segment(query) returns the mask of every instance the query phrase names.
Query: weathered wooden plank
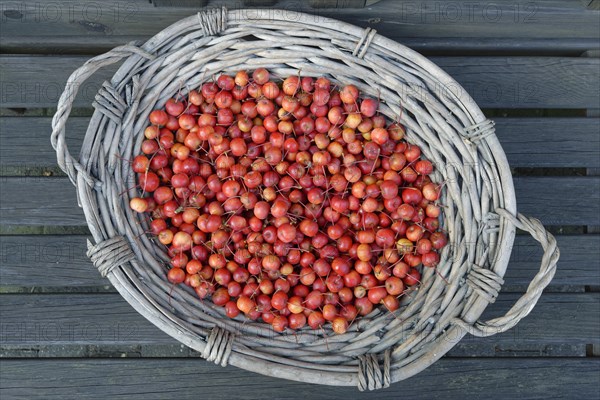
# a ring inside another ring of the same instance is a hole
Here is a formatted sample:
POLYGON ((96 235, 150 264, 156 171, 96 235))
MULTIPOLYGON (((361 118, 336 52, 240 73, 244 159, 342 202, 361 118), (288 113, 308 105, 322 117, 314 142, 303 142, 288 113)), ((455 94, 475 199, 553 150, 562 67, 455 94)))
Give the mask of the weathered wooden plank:
POLYGON ((39 235, 33 236, 26 235, 22 236, 0 236, 0 261, 2 265, 0 269, 0 282, 3 287, 26 287, 30 288, 43 287, 89 287, 110 286, 109 280, 101 277, 86 255, 86 236, 77 236, 39 235))
MULTIPOLYGON (((570 285, 583 286, 600 284, 600 235, 557 235, 556 237, 561 254, 556 274, 551 284, 552 286, 570 285)), ((512 287, 529 284, 534 275, 538 272, 543 253, 543 250, 535 240, 528 236, 517 235, 512 251, 509 265, 505 277, 505 287, 512 287)))
POLYGON ((152 4, 157 7, 167 7, 167 9, 174 7, 202 7, 208 4, 208 0, 151 0, 152 4))
MULTIPOLYGON (((61 345, 43 344, 29 345, 7 344, 0 345, 0 358, 64 358, 68 357, 87 358, 137 358, 141 357, 148 358, 171 358, 175 357, 182 358, 201 358, 201 354, 174 341, 169 344, 123 344, 80 345, 74 344, 61 345)), ((483 342, 474 342, 467 341, 458 344, 449 351, 446 356, 451 358, 462 357, 476 358, 485 357, 583 357, 589 354, 589 346, 585 344, 543 344, 527 343, 499 344, 483 342)), ((600 345, 591 345, 595 349, 600 348, 600 345)))
MULTIPOLYGON (((90 57, 66 57, 54 56, 22 57, 0 56, 0 71, 3 77, 0 87, 0 107, 55 107, 65 87, 65 83, 72 72, 86 61, 90 57)), ((102 83, 113 75, 116 70, 115 65, 100 70, 80 86, 74 103, 75 107, 90 107, 102 83)))
POLYGON ((435 62, 464 87, 481 108, 587 108, 582 104, 587 104, 591 107, 596 104, 600 105, 600 95, 597 90, 586 89, 586 85, 596 85, 599 78, 597 72, 600 65, 600 60, 596 59, 590 63, 579 64, 571 62, 578 59, 561 58, 497 57, 482 58, 474 57, 460 57, 445 59, 438 57, 430 57, 435 62), (559 85, 554 79, 562 80, 559 85))
MULTIPOLYGON (((552 294, 548 293, 543 295, 530 315, 521 320, 517 326, 507 332, 486 338, 477 338, 468 335, 460 342, 464 345, 475 345, 488 344, 491 348, 497 346, 501 349, 510 349, 511 345, 516 348, 530 344, 564 344, 569 345, 600 342, 599 330, 600 324, 600 293, 588 293, 574 294, 560 293, 552 294), (581 330, 582 337, 576 332, 581 330)), ((521 294, 501 293, 495 303, 489 305, 480 319, 485 321, 505 314, 521 294)))
POLYGON ((600 178, 594 177, 589 177, 590 180, 582 180, 578 177, 516 177, 514 181, 517 197, 518 211, 523 214, 540 219, 544 225, 571 225, 600 224, 600 178), (568 208, 574 208, 572 215, 568 208))
MULTIPOLYGON (((600 128, 600 119, 592 118, 494 118, 496 125, 496 133, 512 167, 591 167, 600 167, 600 128)), ((56 166, 56 154, 50 143, 51 117, 1 117, 0 122, 0 175, 12 175, 16 168, 42 170, 56 166)), ((80 147, 89 119, 85 117, 71 117, 67 124, 67 143, 72 152, 77 152, 80 147)))
MULTIPOLYGON (((279 15, 292 20, 289 11, 308 12, 318 17, 331 17, 363 27, 370 27, 395 40, 407 37, 522 38, 550 38, 554 40, 566 38, 596 38, 599 26, 597 12, 587 10, 576 0, 565 1, 553 0, 538 2, 519 0, 489 4, 480 2, 458 1, 447 3, 430 0, 416 2, 394 1, 381 2, 360 10, 314 9, 306 2, 298 2, 294 0, 279 0, 276 5, 276 9, 265 12, 265 16, 279 15)), ((21 37, 24 43, 33 43, 39 37, 60 34, 67 37, 78 38, 81 44, 94 47, 116 36, 127 36, 146 39, 171 24, 196 12, 198 7, 169 9, 169 12, 155 8, 148 2, 143 0, 102 3, 89 0, 75 2, 59 1, 47 4, 29 0, 7 3, 2 5, 2 24, 0 34, 2 38, 21 37)), ((235 0, 210 1, 209 7, 224 5, 231 9, 245 8, 242 2, 235 0)), ((258 15, 255 10, 246 15, 252 17, 258 15)))
MULTIPOLYGON (((10 288, 19 288, 49 292, 54 288, 63 288, 70 291, 83 290, 93 287, 104 287, 111 284, 99 275, 86 256, 86 236, 23 235, 25 236, 0 236, 0 283, 6 292, 10 288)), ((565 287, 578 287, 583 291, 584 286, 593 285, 600 286, 600 235, 559 235, 557 239, 561 254, 557 271, 549 289, 565 287)), ((518 288, 526 287, 539 269, 542 250, 530 236, 518 235, 512 250, 511 259, 505 278, 504 291, 514 291, 518 288)))
MULTIPOLYGON (((151 3, 157 7, 166 7, 170 8, 175 7, 191 7, 196 8, 207 5, 209 2, 209 0, 150 0, 151 3)), ((246 6, 271 6, 276 4, 279 0, 243 0, 243 4, 246 6)), ((362 0, 363 4, 361 7, 364 6, 364 1, 366 0, 362 0)), ((376 2, 380 0, 375 0, 376 2)))
POLYGON ((584 3, 588 9, 599 10, 600 10, 600 1, 596 0, 583 0, 584 3))
MULTIPOLYGON (((169 337, 138 314, 117 294, 108 293, 104 294, 4 294, 1 302, 2 320, 0 335, 0 347, 6 345, 28 348, 59 346, 91 346, 114 345, 125 346, 174 344, 175 340, 169 337)), ((557 345, 583 345, 600 343, 598 332, 600 321, 600 293, 548 293, 543 295, 531 314, 520 322, 518 326, 507 332, 486 338, 465 337, 461 342, 463 349, 492 349, 496 346, 510 347, 515 346, 538 349, 542 346, 557 345)), ((496 317, 507 311, 521 294, 503 292, 494 304, 488 306, 483 318, 496 317)), ((471 356, 479 355, 471 352, 471 356)))
POLYGON ((140 315, 116 293, 103 294, 16 295, 3 295, 0 307, 2 311, 2 329, 0 339, 1 344, 15 344, 31 346, 42 344, 59 346, 116 344, 120 345, 145 344, 171 344, 176 341, 161 331, 140 315))
MULTIPOLYGON (((515 182, 518 208, 521 213, 541 219, 544 224, 551 225, 600 225, 600 177, 516 177, 515 182)), ((0 194, 0 225, 47 225, 80 226, 85 225, 82 211, 77 207, 75 192, 67 178, 55 178, 6 177, 0 178, 3 188, 0 194)))
MULTIPOLYGON (((554 345, 525 343, 527 344, 516 343, 500 344, 490 343, 490 341, 473 341, 466 340, 461 342, 450 350, 445 357, 514 357, 585 357, 588 353, 588 345, 582 344, 562 344, 554 345)), ((50 349, 39 349, 40 352, 49 351, 53 351, 50 349)))
POLYGON ((86 224, 83 212, 77 205, 76 191, 67 178, 44 178, 40 177, 34 178, 21 177, 9 178, 0 178, 2 189, 0 193, 0 225, 53 225, 82 226, 86 224))
MULTIPOLYGON (((362 8, 376 3, 382 0, 309 0, 310 5, 315 8, 362 8)), ((272 1, 271 4, 278 2, 276 1, 272 1)), ((262 0, 256 0, 260 2, 262 0)))
POLYGON ((381 390, 361 393, 354 387, 334 387, 299 383, 266 377, 229 366, 224 369, 211 363, 190 359, 140 360, 136 359, 86 360, 69 359, 57 360, 3 360, 0 394, 5 398, 83 399, 94 398, 162 399, 166 398, 195 399, 201 394, 203 398, 218 399, 296 399, 300 397, 314 399, 387 399, 410 398, 451 399, 510 398, 572 398, 577 392, 576 397, 593 399, 598 397, 598 374, 600 370, 600 360, 596 358, 533 359, 454 359, 444 358, 414 377, 381 390))
MULTIPOLYGON (((0 117, 0 166, 3 176, 11 172, 10 170, 20 166, 26 169, 35 168, 44 169, 57 166, 55 150, 51 147, 50 138, 52 130, 51 123, 52 117, 0 117)), ((74 155, 78 154, 89 122, 89 117, 72 117, 67 120, 66 131, 66 142, 69 149, 74 155)))
MULTIPOLYGON (((0 345, 0 358, 64 358, 68 357, 87 358, 101 358, 142 357, 151 358, 155 357, 168 358, 178 357, 182 358, 189 357, 201 358, 201 354, 178 342, 174 340, 167 344, 111 344, 102 343, 101 345, 80 345, 72 344, 52 345, 38 344, 33 346, 13 344, 0 345)), ((585 356, 585 351, 578 350, 580 345, 568 346, 566 353, 561 350, 562 354, 555 351, 549 356, 562 356, 581 357, 585 356)), ((487 350, 479 350, 480 354, 487 350)), ((563 348, 563 346, 551 346, 563 348)), ((461 347, 456 349, 462 351, 461 347)), ((465 351, 470 351, 470 348, 465 351)))
MULTIPOLYGON (((527 56, 578 56, 587 51, 598 47, 598 40, 594 38, 541 38, 523 37, 519 38, 455 37, 398 37, 385 35, 427 56, 479 55, 484 56, 496 55, 527 56)), ((80 36, 46 35, 48 36, 0 36, 0 50, 6 54, 30 54, 97 55, 108 51, 117 46, 134 41, 142 41, 150 36, 112 35, 106 35, 90 43, 80 36)))
POLYGON ((534 167, 538 168, 551 167, 582 167, 586 165, 600 165, 600 119, 590 118, 494 118, 496 125, 496 133, 512 167, 534 167))
POLYGON ((588 49, 597 49, 598 41, 594 38, 571 39, 563 38, 558 39, 526 37, 520 38, 502 38, 472 37, 456 38, 400 37, 397 41, 425 55, 481 55, 506 55, 537 56, 541 55, 550 56, 578 56, 588 49))
MULTIPOLYGON (((596 89, 600 83, 597 72, 600 65, 600 59, 589 58, 529 57, 432 57, 431 59, 456 79, 475 100, 480 107, 487 108, 600 108, 600 95, 596 89)), ((48 57, 36 56, 6 56, 0 56, 1 67, 4 77, 1 85, 0 100, 0 107, 52 107, 56 104, 69 74, 78 66, 84 63, 89 57, 75 56, 48 57)), ((109 67, 83 84, 75 100, 75 106, 89 108, 101 83, 111 75, 115 68, 109 67)), ((443 94, 448 90, 457 91, 454 86, 444 87, 448 82, 442 82, 436 90, 443 94)))

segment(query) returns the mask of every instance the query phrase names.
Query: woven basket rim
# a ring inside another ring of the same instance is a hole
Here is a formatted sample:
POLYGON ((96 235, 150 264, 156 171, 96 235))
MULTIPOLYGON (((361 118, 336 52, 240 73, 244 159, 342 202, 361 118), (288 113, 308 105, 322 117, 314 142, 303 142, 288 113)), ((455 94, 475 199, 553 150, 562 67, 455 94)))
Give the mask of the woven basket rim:
MULTIPOLYGON (((319 369, 312 369, 299 361, 291 365, 283 365, 275 356, 272 361, 258 358, 256 352, 243 346, 232 349, 233 336, 222 338, 215 333, 201 338, 160 305, 161 297, 148 286, 147 276, 137 276, 133 267, 139 261, 126 244, 118 238, 107 240, 120 234, 112 228, 105 232, 102 222, 107 210, 95 208, 94 190, 107 191, 103 177, 93 177, 85 166, 95 161, 102 164, 102 160, 94 160, 91 151, 82 153, 79 160, 67 165, 70 156, 64 143, 64 124, 70 110, 69 101, 61 98, 58 111, 53 120, 53 145, 57 151, 60 166, 65 170, 78 189, 78 197, 96 244, 88 243, 94 262, 126 300, 141 314, 155 325, 184 344, 202 353, 207 358, 224 365, 228 362, 233 365, 266 375, 293 380, 332 385, 357 385, 371 389, 410 377, 433 363, 454 346, 467 332, 465 327, 475 323, 491 300, 472 293, 461 301, 470 303, 468 312, 461 316, 460 323, 452 324, 434 339, 425 352, 406 366, 389 370, 389 353, 384 357, 387 368, 378 378, 365 373, 367 382, 362 382, 353 365, 343 365, 325 373, 319 369), (106 265, 97 254, 111 252, 113 265, 106 265), (219 356, 212 354, 209 347, 221 346, 219 356)), ((105 88, 113 97, 110 106, 123 101, 124 119, 138 117, 129 107, 135 107, 136 113, 147 104, 160 106, 168 96, 160 97, 159 91, 148 101, 148 90, 141 101, 142 92, 136 94, 135 88, 125 87, 122 83, 143 79, 143 71, 155 71, 159 63, 152 63, 152 56, 156 60, 173 55, 171 50, 155 56, 162 46, 174 46, 176 52, 179 48, 166 40, 181 34, 182 27, 200 25, 203 33, 210 32, 212 36, 198 35, 187 38, 187 43, 204 43, 195 46, 194 52, 217 46, 222 31, 233 32, 249 21, 258 26, 283 22, 291 25, 300 24, 307 28, 312 27, 326 33, 336 30, 345 34, 349 43, 357 43, 355 52, 360 49, 365 60, 379 55, 371 52, 375 48, 397 54, 397 60, 410 59, 410 71, 427 71, 428 78, 460 88, 459 93, 452 95, 460 108, 459 112, 475 127, 485 124, 487 120, 473 99, 458 83, 439 67, 418 53, 398 43, 373 32, 333 19, 293 11, 279 10, 288 18, 276 19, 277 9, 243 9, 228 11, 221 9, 204 11, 181 20, 166 28, 140 46, 123 47, 96 58, 93 70, 76 77, 83 80, 100 67, 115 62, 115 58, 128 57, 105 88), (129 95, 124 103, 121 96, 122 91, 129 95), (140 68, 141 63, 148 59, 148 63, 140 68)), ((501 280, 506 270, 519 221, 510 217, 516 214, 516 201, 512 177, 506 156, 496 136, 492 132, 482 139, 497 171, 501 193, 501 205, 505 211, 501 212, 491 273, 493 278, 501 280)), ((88 132, 92 138, 100 120, 106 120, 110 127, 111 114, 97 97, 100 111, 94 114, 88 132)), ((374 367, 378 372, 380 359, 374 356, 366 361, 361 357, 357 369, 374 367)), ((127 229, 119 235, 130 237, 134 234, 127 229)), ((186 35, 196 34, 200 30, 183 30, 186 35)), ((116 167, 115 176, 123 178, 120 169, 116 167)), ((97 143, 86 143, 91 147, 101 148, 97 143)), ((123 126, 135 126, 135 122, 129 121, 123 126)), ((119 205, 108 205, 124 212, 119 205)), ((339 48, 344 53, 348 48, 339 48)), ((123 133, 133 135, 135 131, 123 133)))

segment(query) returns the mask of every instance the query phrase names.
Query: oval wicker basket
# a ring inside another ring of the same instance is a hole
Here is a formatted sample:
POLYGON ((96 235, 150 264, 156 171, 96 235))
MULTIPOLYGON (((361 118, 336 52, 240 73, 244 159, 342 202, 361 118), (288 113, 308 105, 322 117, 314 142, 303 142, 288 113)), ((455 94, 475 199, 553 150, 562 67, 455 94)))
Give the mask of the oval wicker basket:
POLYGON ((95 244, 87 242, 92 262, 134 308, 162 330, 221 366, 229 364, 262 374, 292 380, 331 385, 357 385, 360 390, 381 388, 416 374, 440 358, 468 332, 483 337, 508 330, 529 313, 554 274, 559 253, 554 239, 538 221, 517 214, 513 183, 506 158, 490 122, 460 85, 435 65, 412 50, 379 35, 374 31, 318 16, 278 10, 234 10, 216 9, 204 11, 175 23, 141 45, 128 44, 91 59, 70 76, 54 117, 52 139, 59 163, 77 189, 79 205, 83 208, 95 244), (381 112, 392 120, 400 116, 407 130, 406 139, 422 147, 424 155, 436 164, 435 180, 445 183, 443 226, 452 244, 444 249, 438 271, 425 270, 420 288, 405 299, 395 315, 377 310, 355 322, 345 335, 332 335, 330 330, 275 333, 269 325, 224 317, 224 309, 199 300, 193 292, 182 286, 172 288, 165 278, 168 259, 163 248, 144 234, 149 225, 128 208, 129 198, 137 195, 134 173, 126 160, 137 154, 150 111, 161 106, 179 91, 186 92, 219 73, 263 67, 280 76, 298 73, 309 76, 327 75, 336 82, 356 84, 363 93, 382 98, 381 112), (523 296, 506 315, 486 322, 477 321, 484 310, 499 295, 517 227, 529 232, 545 248, 540 270, 523 296), (79 86, 98 69, 126 58, 109 83, 105 81, 93 104, 95 108, 78 159, 72 157, 65 144, 65 125, 79 86))

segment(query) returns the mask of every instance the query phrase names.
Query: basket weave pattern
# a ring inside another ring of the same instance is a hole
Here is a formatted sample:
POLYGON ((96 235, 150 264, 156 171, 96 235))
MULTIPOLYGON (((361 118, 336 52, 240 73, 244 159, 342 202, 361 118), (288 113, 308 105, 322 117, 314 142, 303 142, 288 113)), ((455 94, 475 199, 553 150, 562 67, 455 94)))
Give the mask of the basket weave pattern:
POLYGON ((131 43, 94 58, 72 73, 53 120, 52 142, 60 165, 77 188, 79 205, 83 208, 94 243, 88 242, 88 254, 97 268, 134 308, 157 326, 218 365, 230 364, 270 376, 329 385, 357 385, 360 390, 381 388, 418 373, 443 355, 467 333, 484 336, 506 331, 529 313, 554 274, 559 254, 555 240, 538 221, 517 214, 512 181, 505 155, 495 136, 493 126, 463 89, 438 67, 411 50, 368 30, 318 16, 270 10, 206 10, 176 23, 141 45, 131 43), (225 317, 223 308, 201 300, 187 287, 172 287, 165 279, 169 259, 163 248, 143 233, 149 230, 148 223, 128 208, 129 199, 138 195, 134 173, 127 161, 138 153, 149 114, 179 92, 184 94, 220 73, 255 69, 263 66, 278 77, 299 73, 304 76, 326 75, 336 82, 356 85, 364 94, 382 99, 380 111, 391 120, 400 120, 407 130, 406 139, 422 148, 424 155, 436 165, 434 180, 445 183, 443 226, 449 236, 450 245, 443 250, 437 271, 425 269, 420 287, 403 298, 401 309, 393 314, 378 309, 353 323, 346 334, 334 335, 327 327, 322 331, 305 330, 277 334, 266 324, 225 317), (486 322, 477 321, 486 306, 495 300, 501 287, 517 227, 531 233, 545 249, 540 270, 524 295, 505 316, 486 322), (95 70, 126 59, 110 82, 105 82, 94 103, 94 110, 79 157, 75 160, 65 145, 65 127, 77 89, 95 70))

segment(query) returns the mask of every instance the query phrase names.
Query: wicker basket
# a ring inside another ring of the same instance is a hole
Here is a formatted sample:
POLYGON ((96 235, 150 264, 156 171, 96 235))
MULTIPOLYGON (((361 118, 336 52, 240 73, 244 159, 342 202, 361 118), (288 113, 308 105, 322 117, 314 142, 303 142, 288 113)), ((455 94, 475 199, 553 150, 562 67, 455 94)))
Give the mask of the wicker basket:
POLYGON ((419 373, 449 351, 466 333, 484 337, 508 330, 530 312, 554 274, 559 254, 555 240, 538 221, 517 214, 513 184, 506 157, 495 135, 493 127, 467 93, 441 69, 417 53, 372 31, 318 16, 278 10, 234 10, 216 9, 199 12, 170 26, 142 45, 128 44, 91 59, 72 74, 59 101, 51 138, 59 163, 77 189, 79 205, 83 208, 95 244, 87 242, 92 262, 134 308, 162 330, 203 355, 207 360, 285 379, 339 386, 356 385, 360 390, 381 388, 419 373), (136 196, 135 175, 126 161, 138 152, 150 110, 160 107, 180 90, 187 92, 219 73, 264 67, 277 75, 329 76, 333 81, 356 84, 364 94, 382 98, 381 112, 393 120, 399 115, 407 130, 406 139, 422 148, 424 155, 436 164, 435 180, 447 183, 442 201, 446 206, 442 223, 452 244, 444 249, 437 271, 425 269, 419 289, 406 298, 395 315, 378 310, 355 322, 344 335, 307 330, 277 334, 267 324, 224 317, 224 309, 199 300, 187 287, 172 287, 165 279, 168 259, 163 248, 145 235, 149 225, 128 208, 129 198, 136 196), (525 293, 506 315, 486 322, 477 321, 487 305, 499 295, 517 227, 530 233, 545 249, 540 269, 525 293), (66 149, 65 126, 79 85, 97 70, 124 59, 123 63, 109 83, 105 81, 93 104, 94 110, 78 160, 66 149))

